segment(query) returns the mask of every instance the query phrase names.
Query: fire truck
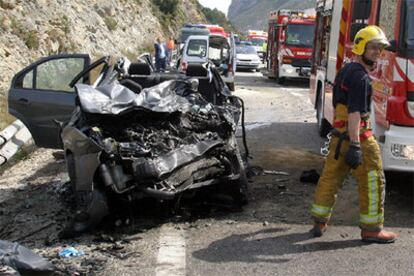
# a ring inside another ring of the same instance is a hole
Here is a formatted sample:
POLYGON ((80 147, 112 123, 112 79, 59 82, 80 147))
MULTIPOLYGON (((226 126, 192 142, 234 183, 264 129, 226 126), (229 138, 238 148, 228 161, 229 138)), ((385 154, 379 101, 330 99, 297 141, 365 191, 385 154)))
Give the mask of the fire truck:
POLYGON ((267 65, 268 77, 276 79, 280 84, 284 82, 286 78, 309 78, 311 64, 310 59, 312 55, 313 47, 315 20, 314 14, 308 14, 303 11, 283 10, 278 10, 270 13, 268 34, 267 61, 267 65))
POLYGON ((253 47, 255 48, 259 56, 264 60, 264 57, 265 51, 263 48, 264 44, 267 43, 268 35, 266 32, 259 30, 248 30, 247 36, 247 40, 251 42, 253 47))
POLYGON ((356 1, 348 0, 318 0, 317 7, 315 41, 310 84, 310 96, 317 112, 318 129, 321 136, 325 136, 329 131, 333 118, 332 92, 335 75, 342 66, 353 58, 351 50, 355 35, 363 27, 374 24, 380 26, 384 31, 392 45, 383 51, 374 69, 370 74, 372 81, 373 93, 371 110, 372 130, 381 147, 384 170, 388 172, 396 171, 414 172, 414 0, 360 0, 356 1))

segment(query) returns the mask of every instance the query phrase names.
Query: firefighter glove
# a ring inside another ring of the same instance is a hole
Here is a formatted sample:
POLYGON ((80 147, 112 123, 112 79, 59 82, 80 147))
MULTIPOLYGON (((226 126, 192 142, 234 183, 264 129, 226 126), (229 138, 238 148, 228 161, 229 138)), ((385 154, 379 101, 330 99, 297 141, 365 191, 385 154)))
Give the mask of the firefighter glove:
POLYGON ((356 169, 358 166, 362 164, 362 153, 361 148, 359 143, 355 142, 351 142, 345 156, 345 161, 352 169, 356 169))

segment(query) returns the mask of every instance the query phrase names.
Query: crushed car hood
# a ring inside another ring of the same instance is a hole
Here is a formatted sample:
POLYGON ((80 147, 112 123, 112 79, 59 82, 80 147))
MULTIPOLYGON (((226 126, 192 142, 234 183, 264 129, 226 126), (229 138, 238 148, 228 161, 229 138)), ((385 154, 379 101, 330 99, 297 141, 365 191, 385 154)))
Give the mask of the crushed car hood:
POLYGON ((177 84, 175 80, 170 80, 149 88, 143 89, 138 95, 126 87, 116 82, 100 86, 95 88, 89 85, 81 84, 76 84, 80 101, 83 111, 96 114, 111 114, 115 115, 132 108, 144 108, 156 112, 165 112, 170 113, 178 111, 181 112, 186 112, 190 110, 191 105, 187 99, 181 96, 176 94, 175 89, 177 84))

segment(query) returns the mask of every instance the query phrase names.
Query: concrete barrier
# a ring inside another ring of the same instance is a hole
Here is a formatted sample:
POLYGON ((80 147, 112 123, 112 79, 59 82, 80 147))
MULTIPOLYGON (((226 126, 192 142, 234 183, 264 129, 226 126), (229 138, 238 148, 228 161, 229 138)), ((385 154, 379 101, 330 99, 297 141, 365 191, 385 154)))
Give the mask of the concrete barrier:
POLYGON ((24 127, 25 127, 23 123, 19 120, 16 120, 10 125, 1 131, 0 132, 0 146, 2 146, 4 144, 14 136, 18 131, 24 127))
POLYGON ((18 151, 18 150, 32 138, 30 133, 28 129, 24 126, 22 122, 17 120, 0 132, 0 147, 1 145, 0 154, 0 166, 4 165, 7 161, 11 159, 18 151))

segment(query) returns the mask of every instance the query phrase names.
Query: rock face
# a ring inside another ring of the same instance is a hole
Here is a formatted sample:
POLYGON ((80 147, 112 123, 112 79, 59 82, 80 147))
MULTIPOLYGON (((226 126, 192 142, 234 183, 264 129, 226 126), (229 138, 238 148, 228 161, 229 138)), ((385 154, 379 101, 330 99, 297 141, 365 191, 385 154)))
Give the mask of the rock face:
POLYGON ((179 0, 179 11, 173 16, 166 16, 160 12, 151 0, 90 0, 86 1, 78 0, 0 0, 0 121, 4 122, 7 115, 5 97, 13 75, 40 57, 54 54, 67 53, 89 53, 93 59, 110 54, 125 55, 131 59, 144 51, 152 51, 154 41, 158 37, 165 39, 170 35, 175 36, 184 22, 205 22, 205 17, 196 8, 196 0, 179 0))
POLYGON ((268 16, 270 11, 281 9, 300 9, 300 10, 312 8, 316 8, 316 4, 315 0, 232 0, 231 4, 228 11, 228 17, 231 22, 241 31, 246 32, 248 29, 263 30, 267 31, 267 22, 268 16))

